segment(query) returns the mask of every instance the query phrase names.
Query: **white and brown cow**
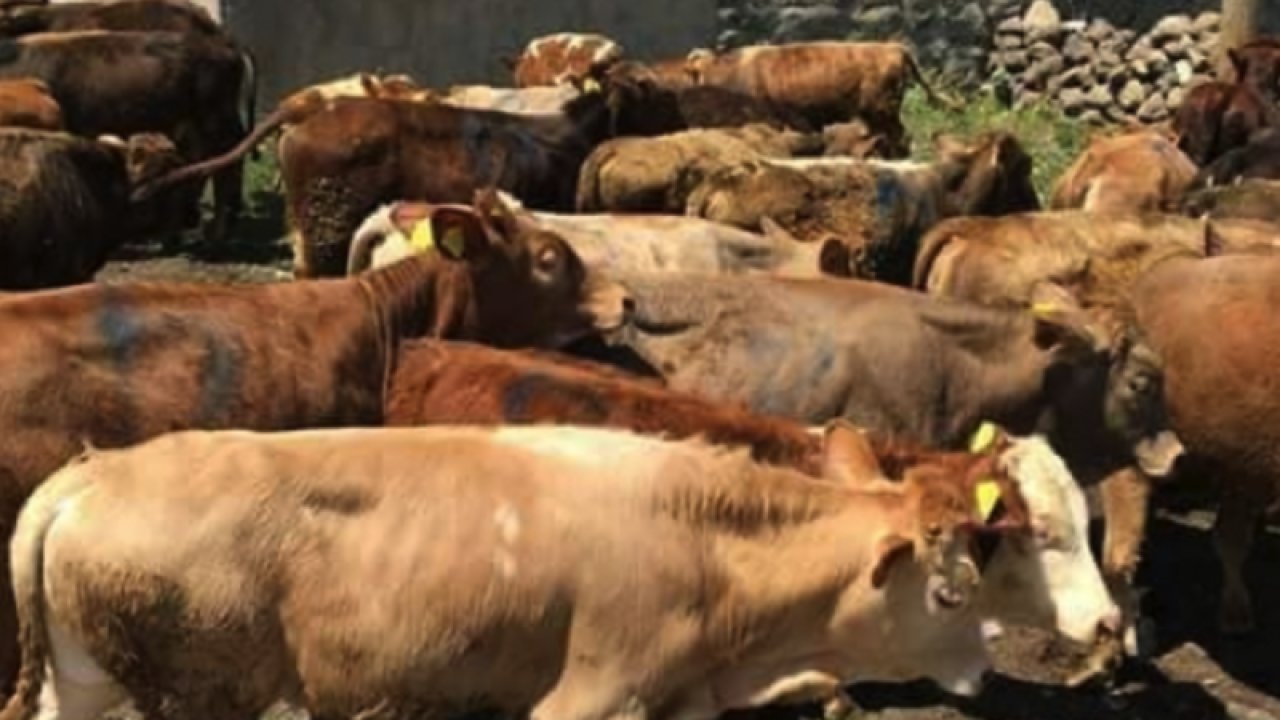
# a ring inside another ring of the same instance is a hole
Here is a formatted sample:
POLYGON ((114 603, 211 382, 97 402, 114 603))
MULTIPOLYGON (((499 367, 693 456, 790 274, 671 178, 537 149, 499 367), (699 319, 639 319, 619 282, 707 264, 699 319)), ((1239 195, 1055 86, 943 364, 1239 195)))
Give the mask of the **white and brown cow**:
POLYGON ((587 33, 558 33, 533 39, 519 56, 507 61, 513 72, 514 85, 519 88, 560 85, 569 82, 572 78, 585 76, 593 69, 621 59, 624 53, 623 46, 603 35, 587 33))
POLYGON ((25 652, 20 691, 8 712, 89 718, 130 697, 145 716, 250 718, 282 698, 320 717, 413 717, 481 708, 555 719, 643 717, 710 719, 731 708, 836 696, 845 681, 930 677, 952 691, 973 693, 990 664, 980 634, 983 615, 1046 622, 1087 638, 1115 613, 1083 543, 1084 501, 1069 475, 1035 466, 1044 444, 999 444, 985 455, 956 454, 910 469, 902 485, 884 482, 866 440, 856 431, 835 425, 824 441, 828 483, 751 461, 748 452, 602 430, 562 427, 348 430, 271 435, 243 432, 174 434, 125 451, 89 452, 52 477, 25 507, 13 547, 25 652), (981 574, 971 534, 997 528, 1026 537, 1000 544, 981 574), (998 497, 1007 504, 1005 519, 986 523, 983 510, 998 497))

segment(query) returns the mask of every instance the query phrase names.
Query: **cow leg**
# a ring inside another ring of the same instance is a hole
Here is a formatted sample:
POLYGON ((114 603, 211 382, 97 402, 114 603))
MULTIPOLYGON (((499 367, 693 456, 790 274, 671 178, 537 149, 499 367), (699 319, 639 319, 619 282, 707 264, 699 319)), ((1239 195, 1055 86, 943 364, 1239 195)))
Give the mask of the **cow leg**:
POLYGON ((636 696, 615 690, 615 685, 600 677, 584 677, 595 673, 575 673, 570 669, 552 691, 537 704, 529 715, 529 720, 645 720, 649 715, 648 710, 636 696))
POLYGON ((1111 593, 1124 614, 1126 628, 1133 628, 1138 616, 1138 604, 1133 584, 1139 562, 1142 542, 1145 537, 1152 483, 1138 469, 1130 467, 1121 470, 1105 478, 1100 487, 1106 528, 1103 551, 1102 571, 1111 593))
POLYGON ((1250 596, 1244 577, 1244 567, 1252 546, 1258 523, 1266 505, 1266 500, 1251 489, 1257 485, 1248 478, 1236 477, 1225 482, 1222 498, 1214 528, 1214 540, 1222 570, 1223 582, 1219 622, 1221 631, 1228 634, 1245 634, 1255 629, 1250 596))
POLYGON ((104 670, 94 661, 86 649, 68 632, 51 623, 49 628, 50 650, 53 658, 52 669, 41 690, 35 720, 96 720, 105 712, 120 705, 128 699, 127 692, 104 670))
MULTIPOLYGON (((211 225, 206 228, 206 242, 215 243, 223 243, 228 240, 243 208, 243 191, 244 161, 239 161, 214 176, 213 183, 214 207, 214 217, 211 225)), ((218 141, 214 143, 216 154, 220 155, 235 147, 239 137, 244 136, 238 119, 217 130, 216 135, 218 141)))

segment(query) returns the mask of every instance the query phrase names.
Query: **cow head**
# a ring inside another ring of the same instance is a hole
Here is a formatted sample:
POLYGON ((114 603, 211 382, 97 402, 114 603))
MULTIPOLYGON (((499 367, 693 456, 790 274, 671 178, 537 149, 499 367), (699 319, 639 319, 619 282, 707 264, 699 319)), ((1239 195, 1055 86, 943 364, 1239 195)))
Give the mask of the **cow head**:
POLYGON ((996 131, 971 144, 961 143, 951 136, 941 135, 935 141, 952 215, 969 216, 977 215, 994 216, 1039 210, 1040 206, 1032 180, 1032 160, 1013 135, 996 131))
MULTIPOLYGON (((126 142, 114 136, 101 136, 99 142, 111 148, 121 156, 131 191, 182 166, 183 159, 173 142, 167 136, 151 133, 132 135, 126 142)), ((188 209, 186 195, 176 192, 160 192, 141 200, 131 202, 130 231, 135 234, 144 235, 182 228, 188 209)))
POLYGON ((1280 102, 1280 41, 1272 39, 1263 39, 1229 50, 1228 57, 1235 71, 1237 81, 1250 86, 1256 90, 1270 103, 1280 102))
MULTIPOLYGON (((466 273, 448 272, 444 285, 461 293, 437 292, 438 297, 466 297, 470 307, 436 309, 452 323, 460 314, 465 324, 483 329, 485 340, 499 347, 561 346, 589 333, 614 331, 623 324, 626 307, 623 288, 587 270, 568 244, 558 235, 542 229, 508 209, 494 191, 480 191, 471 206, 403 204, 383 209, 363 225, 353 241, 349 269, 356 273, 368 267, 378 247, 393 244, 403 246, 403 251, 386 255, 387 263, 411 255, 431 255, 451 265, 465 265, 466 273)), ((429 328, 436 335, 444 334, 440 328, 429 328)))
POLYGON ((850 122, 826 126, 822 132, 824 148, 823 155, 831 157, 850 157, 858 159, 885 158, 891 149, 888 138, 882 134, 872 132, 867 124, 859 119, 850 122))

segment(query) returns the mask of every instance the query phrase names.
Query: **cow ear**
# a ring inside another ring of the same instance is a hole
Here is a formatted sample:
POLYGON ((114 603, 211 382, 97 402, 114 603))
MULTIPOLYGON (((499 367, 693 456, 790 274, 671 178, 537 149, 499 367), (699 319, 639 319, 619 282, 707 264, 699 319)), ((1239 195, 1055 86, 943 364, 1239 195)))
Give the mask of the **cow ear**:
POLYGON ((435 208, 428 221, 433 235, 433 245, 441 256, 454 261, 472 261, 484 256, 489 252, 490 244, 487 232, 479 217, 470 210, 448 207, 435 208))
POLYGON ((1036 285, 1032 292, 1031 312, 1035 322, 1035 342, 1038 347, 1051 351, 1067 351, 1104 352, 1111 346, 1105 332, 1081 306, 1075 296, 1057 283, 1041 282, 1036 285))
POLYGON ((484 224, 494 229, 499 237, 505 240, 509 240, 515 237, 518 231, 518 224, 514 214, 504 201, 499 191, 495 188, 489 187, 476 192, 473 206, 484 224))
POLYGON ((895 533, 891 533, 881 538, 876 544, 870 578, 871 587, 878 590, 883 588, 887 581, 894 564, 899 561, 914 559, 914 547, 911 540, 895 533))
POLYGON ((831 236, 823 241, 819 253, 819 269, 822 273, 838 277, 850 278, 854 277, 853 266, 853 257, 848 245, 837 237, 831 236))
POLYGON ((866 436, 852 425, 842 420, 835 420, 827 425, 823 434, 823 477, 847 486, 858 487, 873 484, 883 478, 883 473, 870 442, 866 436))

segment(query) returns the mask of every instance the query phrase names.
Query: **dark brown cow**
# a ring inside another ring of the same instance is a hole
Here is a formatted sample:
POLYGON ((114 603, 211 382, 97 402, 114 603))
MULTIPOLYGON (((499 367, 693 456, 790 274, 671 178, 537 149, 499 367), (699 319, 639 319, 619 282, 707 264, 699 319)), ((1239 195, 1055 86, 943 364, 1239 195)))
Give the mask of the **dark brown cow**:
MULTIPOLYGON (((123 136, 155 131, 173 138, 184 157, 195 160, 228 151, 245 134, 239 108, 246 72, 240 53, 230 45, 207 42, 197 44, 178 32, 84 32, 37 34, 0 42, 0 78, 35 77, 47 83, 61 107, 67 128, 74 133, 93 136, 111 134, 123 136)), ((216 217, 209 235, 220 238, 230 229, 241 203, 241 178, 238 168, 220 174, 215 183, 216 217)))
POLYGON ((1254 133, 1276 123, 1274 109, 1269 108, 1266 99, 1250 85, 1239 83, 1207 82, 1190 90, 1174 118, 1174 129, 1179 138, 1178 145, 1198 166, 1205 167, 1229 151, 1246 145, 1254 133))
POLYGON ((8 80, 0 80, 0 127, 15 127, 42 130, 60 130, 64 128, 61 108, 50 92, 48 87, 43 81, 27 78, 8 80))
MULTIPOLYGON (((483 340, 500 346, 555 345, 585 330, 618 322, 591 309, 616 307, 602 300, 610 287, 587 279, 579 261, 562 241, 552 235, 511 236, 487 219, 492 196, 471 208, 438 208, 430 220, 440 243, 437 251, 357 278, 244 287, 165 285, 92 286, 0 299, 0 325, 7 340, 0 352, 0 432, 8 439, 0 449, 0 536, 8 537, 21 502, 46 476, 89 444, 116 448, 182 428, 239 428, 265 430, 381 424, 383 395, 400 340, 423 335, 483 340)), ((0 592, 0 677, 11 683, 15 666, 12 596, 0 592)), ((8 554, 0 567, 7 585, 8 554)))
POLYGON ((1239 183, 1200 190, 1187 197, 1183 205, 1184 214, 1194 217, 1210 216, 1215 219, 1231 218, 1259 220, 1276 224, 1280 230, 1280 181, 1250 179, 1239 183))
POLYGON ((923 78, 913 54, 905 45, 898 43, 817 42, 742 48, 718 54, 703 50, 690 54, 688 66, 696 82, 717 86, 754 96, 774 106, 792 108, 818 127, 859 118, 866 122, 874 133, 884 135, 895 157, 905 156, 909 151, 900 113, 908 81, 913 79, 925 89, 931 99, 942 100, 923 78))
POLYGON ((1253 628, 1253 613, 1243 569, 1262 515, 1276 511, 1280 490, 1280 397, 1276 392, 1274 351, 1280 341, 1280 324, 1276 322, 1277 289, 1280 285, 1280 257, 1241 256, 1205 259, 1173 259, 1156 267, 1139 281, 1131 294, 1137 322, 1148 343, 1159 353, 1163 368, 1163 389, 1172 427, 1188 450, 1220 483, 1222 496, 1213 534, 1224 573, 1219 625, 1227 632, 1247 632, 1253 628))
POLYGON ((1193 188, 1201 188, 1225 185, 1246 179, 1280 180, 1280 126, 1257 133, 1243 146, 1229 151, 1201 170, 1193 184, 1193 188))
POLYGON ((517 196, 530 207, 563 211, 573 207, 579 167, 596 145, 607 136, 611 114, 600 93, 587 93, 566 105, 561 115, 532 117, 457 108, 443 104, 363 98, 337 98, 317 113, 308 107, 299 119, 283 107, 229 154, 180 170, 144 189, 144 195, 176 182, 215 171, 242 156, 276 126, 297 123, 280 142, 280 164, 286 190, 289 218, 294 232, 295 276, 339 276, 345 273, 351 236, 367 216, 380 205, 403 198, 444 203, 464 201, 480 188, 495 186, 517 196))
POLYGON ((133 185, 181 164, 176 149, 164 136, 142 135, 131 138, 128 144, 96 141, 62 133, 25 130, 0 130, 0 186, 5 188, 0 210, 0 289, 37 289, 88 282, 106 261, 109 254, 129 238, 174 227, 181 212, 162 195, 137 205, 129 200, 133 185))
POLYGON ((574 77, 583 77, 594 67, 618 61, 623 57, 624 49, 617 43, 604 35, 573 33, 560 33, 536 38, 531 41, 521 55, 507 62, 512 69, 515 88, 564 84, 574 77))
POLYGON ((1237 82, 1249 85, 1259 92, 1262 96, 1272 103, 1280 102, 1280 38, 1259 38, 1227 52, 1235 71, 1237 82))

